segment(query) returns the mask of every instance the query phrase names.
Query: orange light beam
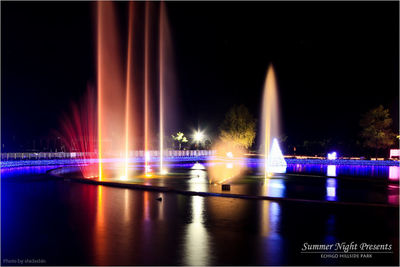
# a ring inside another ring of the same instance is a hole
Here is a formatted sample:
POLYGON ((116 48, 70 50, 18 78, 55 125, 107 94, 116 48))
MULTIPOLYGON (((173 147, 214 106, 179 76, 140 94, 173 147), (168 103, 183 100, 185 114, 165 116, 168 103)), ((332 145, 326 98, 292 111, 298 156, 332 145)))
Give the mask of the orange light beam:
MULTIPOLYGON (((272 122, 271 115, 272 117, 273 108, 271 105, 267 105, 266 115, 265 130, 265 141, 264 162, 265 166, 264 177, 266 179, 271 176, 271 173, 269 172, 268 163, 269 156, 270 152, 271 130, 272 126, 272 122)), ((275 83, 274 76, 275 78, 274 69, 272 65, 273 64, 270 64, 267 75, 266 82, 266 87, 268 88, 266 92, 266 100, 270 100, 274 97, 274 93, 272 89, 275 83)))
POLYGON ((101 52, 102 48, 101 43, 102 36, 101 32, 102 26, 101 11, 101 7, 102 3, 98 1, 97 6, 97 76, 98 98, 98 115, 97 113, 98 119, 98 172, 99 180, 102 181, 102 122, 102 114, 101 110, 102 102, 102 77, 101 73, 102 65, 102 61, 101 52))
POLYGON ((149 42, 149 21, 150 17, 149 10, 149 2, 146 2, 145 11, 145 44, 144 51, 145 56, 144 77, 145 81, 144 82, 144 87, 145 91, 144 96, 144 104, 145 108, 144 113, 144 135, 145 165, 145 173, 147 173, 148 169, 148 155, 147 157, 149 147, 148 146, 149 123, 149 67, 149 48, 148 50, 149 42))
POLYGON ((163 19, 164 11, 164 2, 161 2, 160 14, 159 25, 159 61, 159 76, 160 74, 159 83, 160 81, 159 90, 159 100, 160 104, 159 111, 159 124, 160 138, 159 142, 160 156, 160 173, 163 173, 163 152, 164 148, 163 144, 164 136, 164 127, 163 123, 164 123, 163 117, 164 107, 163 103, 164 95, 164 70, 163 66, 164 60, 164 45, 163 47, 164 28, 163 24, 164 18, 163 19))
POLYGON ((132 35, 133 13, 133 4, 131 1, 129 4, 129 15, 128 38, 127 56, 126 85, 126 91, 125 114, 125 155, 124 174, 124 178, 128 180, 129 157, 129 139, 130 117, 130 104, 131 88, 132 84, 131 83, 131 79, 132 49, 132 35))

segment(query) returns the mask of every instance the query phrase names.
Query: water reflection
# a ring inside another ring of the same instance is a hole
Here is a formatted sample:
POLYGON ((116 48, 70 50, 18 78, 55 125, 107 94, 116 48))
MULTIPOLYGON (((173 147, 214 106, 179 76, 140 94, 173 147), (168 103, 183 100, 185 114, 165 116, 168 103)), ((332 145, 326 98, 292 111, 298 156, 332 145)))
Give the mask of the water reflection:
POLYGON ((280 205, 276 202, 271 202, 270 204, 269 211, 270 217, 269 215, 270 223, 270 236, 275 237, 280 236, 279 232, 280 218, 280 212, 281 214, 280 205))
MULTIPOLYGON (((335 233, 336 225, 336 218, 334 214, 329 214, 326 220, 325 227, 325 231, 324 244, 335 244, 337 241, 338 243, 337 237, 335 233)), ((336 259, 329 258, 327 259, 323 259, 321 265, 338 265, 340 264, 336 264, 338 260, 336 259)))
POLYGON ((284 197, 285 195, 286 186, 285 185, 284 180, 280 179, 265 179, 265 182, 262 187, 262 194, 263 196, 278 197, 284 197))
MULTIPOLYGON (((210 264, 208 255, 210 254, 210 238, 204 223, 205 223, 204 212, 205 207, 204 202, 205 201, 204 197, 198 196, 193 196, 191 199, 191 220, 185 229, 184 246, 184 265, 208 265, 210 264)), ((189 171, 190 173, 189 190, 198 192, 203 191, 207 191, 208 185, 206 171, 199 169, 189 171)))
POLYGON ((207 176, 207 172, 205 170, 201 169, 191 169, 189 172, 190 178, 189 183, 192 190, 193 188, 195 191, 199 191, 194 189, 199 189, 204 187, 201 186, 197 186, 195 185, 208 184, 207 176))
MULTIPOLYGON (((96 265, 109 265, 112 263, 119 263, 115 265, 125 265, 133 258, 139 263, 143 254, 144 256, 155 239, 151 235, 158 235, 152 229, 152 214, 157 214, 157 209, 161 209, 162 203, 156 202, 156 196, 150 192, 137 192, 127 189, 118 189, 101 186, 97 186, 97 203, 93 206, 96 210, 93 225, 93 260, 96 265), (136 239, 135 243, 132 239, 136 239)), ((163 211, 158 210, 158 216, 164 216, 163 211)))
POLYGON ((158 206, 158 220, 162 221, 163 219, 164 221, 164 203, 165 202, 161 201, 158 206))
POLYGON ((129 189, 124 189, 124 219, 125 223, 128 223, 130 218, 130 210, 129 203, 130 205, 129 193, 129 189))
POLYGON ((99 265, 103 263, 104 263, 104 257, 106 253, 107 248, 106 245, 107 243, 105 239, 106 238, 105 223, 105 218, 103 202, 103 186, 98 186, 97 195, 97 205, 95 225, 94 239, 95 257, 94 256, 95 261, 95 265, 99 265))
MULTIPOLYGON (((269 228, 270 230, 269 223, 269 209, 270 201, 262 201, 261 210, 261 233, 263 237, 265 237, 269 235, 269 228)), ((267 181, 262 187, 262 195, 267 196, 268 194, 269 188, 268 183, 270 179, 267 179, 267 181)))
MULTIPOLYGON (((279 237, 278 231, 278 227, 280 222, 280 207, 278 203, 264 200, 261 206, 261 235, 264 237, 279 237)), ((271 180, 269 179, 262 187, 262 195, 266 196, 270 194, 270 191, 275 187, 271 187, 271 180)))
POLYGON ((150 219, 149 202, 149 193, 148 191, 144 191, 143 194, 143 220, 145 221, 149 221, 150 219))
POLYGON ((337 182, 335 178, 328 178, 326 181, 326 200, 331 201, 336 201, 337 198, 336 195, 337 182))
MULTIPOLYGON (((350 206, 345 209, 336 206, 326 209, 320 205, 306 205, 286 202, 258 201, 231 198, 213 197, 203 198, 164 193, 162 202, 157 201, 158 193, 150 192, 145 196, 143 191, 73 183, 40 181, 33 183, 3 183, 2 188, 2 208, 4 214, 2 224, 4 236, 2 241, 8 244, 2 251, 6 258, 15 255, 29 255, 49 258, 49 264, 70 266, 77 265, 181 265, 292 265, 297 262, 303 265, 316 265, 325 263, 318 259, 300 258, 298 241, 311 240, 321 243, 339 242, 341 237, 350 235, 375 242, 396 243, 392 236, 396 236, 398 221, 392 219, 396 210, 355 207, 350 206), (377 229, 372 236, 369 230, 372 228, 377 229), (145 222, 146 213, 149 220, 145 222), (145 198, 148 202, 146 209, 145 198)), ((279 189, 282 195, 289 195, 290 181, 286 181, 286 190, 281 180, 271 178, 267 186, 257 186, 256 192, 265 195, 279 189)), ((188 185, 194 190, 202 190, 207 185, 196 175, 188 185)), ((390 184, 389 203, 398 202, 398 185, 390 184)), ((381 265, 395 265, 396 261, 390 258, 381 265)), ((326 187, 335 187, 331 182, 327 182, 326 187)), ((323 184, 323 197, 325 197, 325 182, 323 184)), ((394 258, 398 258, 398 250, 395 250, 394 258)))
MULTIPOLYGON (((260 233, 263 238, 261 249, 262 249, 263 261, 268 262, 273 265, 277 265, 282 264, 282 238, 280 233, 281 217, 281 209, 280 205, 276 202, 272 202, 268 200, 263 200, 260 205, 261 211, 260 210, 261 219, 260 221, 261 225, 260 229, 260 233)), ((269 178, 262 187, 262 195, 269 195, 272 187, 269 186, 271 181, 269 178)))

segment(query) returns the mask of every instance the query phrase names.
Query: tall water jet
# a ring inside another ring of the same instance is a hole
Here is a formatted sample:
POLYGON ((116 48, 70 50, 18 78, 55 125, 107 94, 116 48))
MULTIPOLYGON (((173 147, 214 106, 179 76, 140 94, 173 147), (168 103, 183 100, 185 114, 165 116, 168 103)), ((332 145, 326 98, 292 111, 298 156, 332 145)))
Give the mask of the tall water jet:
POLYGON ((175 122, 178 120, 177 107, 178 106, 175 102, 176 98, 176 88, 174 66, 173 48, 171 34, 171 29, 170 29, 166 6, 165 2, 160 2, 159 15, 159 33, 158 40, 159 56, 158 60, 159 68, 159 133, 160 174, 165 174, 167 171, 164 165, 164 157, 165 139, 166 133, 172 133, 176 128, 175 122), (164 123, 168 121, 168 125, 164 123))
MULTIPOLYGON (((129 164, 132 150, 144 149, 144 154, 145 166, 145 174, 150 175, 151 170, 150 161, 151 152, 155 146, 152 138, 155 134, 153 124, 157 118, 153 103, 159 95, 159 116, 160 172, 164 174, 164 149, 166 132, 171 132, 171 126, 176 119, 174 100, 175 96, 172 47, 170 28, 168 22, 165 3, 161 2, 158 16, 153 16, 155 9, 152 3, 144 2, 144 26, 140 22, 141 16, 137 11, 135 2, 128 2, 127 33, 126 45, 121 46, 119 41, 115 3, 102 1, 96 3, 97 63, 97 107, 88 106, 90 110, 89 117, 94 116, 95 122, 86 119, 90 126, 97 125, 97 131, 86 132, 81 130, 87 126, 78 115, 84 111, 76 108, 72 120, 65 123, 66 136, 82 136, 86 138, 94 134, 98 137, 87 140, 83 139, 78 145, 81 151, 92 152, 88 157, 92 157, 98 152, 98 167, 93 164, 88 168, 81 170, 85 177, 94 177, 98 176, 100 180, 107 178, 116 178, 129 179, 132 174, 129 164), (142 38, 135 38, 139 33, 144 35, 144 43, 142 38), (155 89, 158 81, 158 93, 155 89), (141 134, 145 138, 136 138, 141 134)), ((70 150, 76 150, 75 139, 71 137, 70 150)), ((96 162, 88 158, 84 158, 84 162, 96 162)))
POLYGON ((149 131, 150 133, 149 127, 150 127, 149 123, 150 103, 149 104, 150 98, 150 89, 149 85, 150 79, 149 75, 150 69, 150 57, 149 53, 150 37, 150 3, 146 1, 145 6, 145 38, 144 43, 145 41, 144 48, 144 143, 145 171, 145 175, 149 175, 150 171, 149 160, 150 162, 149 139, 149 131))
POLYGON ((165 31, 164 26, 165 28, 164 20, 165 22, 165 3, 161 2, 160 10, 159 27, 159 155, 160 159, 159 163, 160 167, 160 173, 162 174, 166 172, 164 169, 164 138, 164 101, 163 103, 164 95, 164 59, 165 53, 164 49, 165 31))
POLYGON ((284 167, 285 171, 287 165, 279 148, 278 142, 274 139, 279 136, 279 109, 276 76, 272 64, 270 64, 264 85, 264 91, 262 105, 262 116, 260 141, 261 145, 261 149, 264 153, 264 163, 262 167, 265 178, 270 177, 275 172, 282 172, 279 166, 284 167), (273 139, 275 148, 271 151, 271 146, 273 139))
POLYGON ((105 177, 112 178, 116 175, 119 177, 124 175, 123 161, 117 160, 112 160, 111 164, 113 169, 117 169, 119 173, 109 171, 111 168, 105 168, 105 164, 104 159, 122 159, 125 146, 124 134, 125 128, 125 88, 123 80, 122 63, 120 52, 119 37, 117 33, 115 10, 113 2, 99 1, 97 4, 97 77, 98 99, 98 144, 99 166, 99 180, 105 177))
MULTIPOLYGON (((154 148, 154 131, 155 129, 153 123, 156 118, 153 103, 154 99, 153 98, 158 96, 153 91, 156 86, 155 82, 158 80, 152 74, 157 71, 155 61, 156 50, 154 51, 157 46, 153 42, 155 37, 153 32, 157 29, 155 22, 152 18, 154 7, 152 2, 145 2, 145 15, 144 38, 144 139, 145 161, 145 175, 149 177, 152 170, 150 165, 151 157, 151 152, 154 148)), ((158 16, 156 16, 157 20, 158 16)))
POLYGON ((98 93, 97 97, 98 97, 97 105, 98 123, 97 121, 98 129, 98 141, 97 139, 98 145, 98 174, 99 180, 102 180, 103 176, 102 170, 103 168, 102 159, 103 155, 102 150, 102 142, 101 144, 102 136, 102 131, 101 133, 102 125, 102 121, 101 116, 102 114, 100 105, 101 105, 102 96, 101 91, 100 89, 102 80, 101 75, 101 65, 100 65, 102 61, 101 55, 102 49, 101 42, 102 38, 102 34, 101 30, 102 24, 100 23, 101 19, 102 21, 101 6, 99 1, 97 4, 97 83, 98 93))
POLYGON ((135 20, 135 10, 133 2, 129 2, 127 43, 126 50, 122 53, 117 32, 116 15, 113 2, 97 2, 97 76, 98 98, 98 132, 99 178, 120 178, 127 179, 131 176, 129 166, 130 152, 134 149, 140 149, 138 144, 134 144, 139 138, 134 137, 143 130, 143 136, 141 149, 144 149, 145 175, 150 176, 151 169, 150 162, 151 152, 154 148, 154 129, 153 124, 157 118, 153 103, 159 95, 159 116, 160 172, 164 173, 164 139, 166 128, 165 122, 168 121, 169 127, 171 117, 174 112, 166 111, 166 107, 170 106, 174 90, 171 86, 171 72, 170 67, 172 59, 171 50, 171 41, 165 4, 161 3, 158 16, 153 16, 155 10, 152 3, 148 2, 144 3, 144 41, 135 38, 137 27, 135 20), (158 33, 158 44, 152 41, 157 39, 154 33, 158 33), (159 82, 159 92, 154 92, 157 84, 159 82), (138 98, 145 100, 139 104, 138 98), (141 124, 143 119, 143 127, 136 127, 141 124), (121 56, 126 57, 126 61, 122 60, 121 56), (138 49, 144 53, 136 53, 138 49), (126 63, 125 70, 123 70, 125 61, 126 63), (142 114, 138 113, 140 107, 142 114), (143 68, 143 72, 138 67, 143 68))
POLYGON ((126 74, 126 83, 125 120, 125 144, 124 167, 124 174, 123 179, 129 179, 129 153, 133 136, 131 133, 131 101, 132 80, 132 76, 131 72, 132 62, 133 24, 133 2, 129 2, 128 37, 127 53, 126 74))

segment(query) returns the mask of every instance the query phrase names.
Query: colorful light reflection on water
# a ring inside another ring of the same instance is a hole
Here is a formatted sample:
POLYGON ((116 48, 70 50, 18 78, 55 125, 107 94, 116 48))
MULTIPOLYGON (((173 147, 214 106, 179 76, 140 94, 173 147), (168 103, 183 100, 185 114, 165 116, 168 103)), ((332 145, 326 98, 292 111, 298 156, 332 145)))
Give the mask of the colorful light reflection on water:
POLYGON ((398 166, 389 166, 389 179, 392 180, 396 180, 398 181, 400 177, 400 167, 398 166))
POLYGON ((335 178, 328 178, 326 181, 326 200, 331 201, 336 201, 336 194, 337 182, 335 178))

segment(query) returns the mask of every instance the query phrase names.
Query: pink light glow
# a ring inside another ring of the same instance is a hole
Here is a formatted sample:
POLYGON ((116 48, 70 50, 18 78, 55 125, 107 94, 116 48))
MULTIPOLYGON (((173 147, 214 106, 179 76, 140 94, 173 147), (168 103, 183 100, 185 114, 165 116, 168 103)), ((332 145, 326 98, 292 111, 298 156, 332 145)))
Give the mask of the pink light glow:
POLYGON ((398 166, 390 166, 389 169, 389 179, 392 180, 399 180, 400 174, 400 167, 398 166))
POLYGON ((80 165, 80 169, 84 178, 92 178, 98 176, 98 168, 97 164, 90 160, 96 158, 96 140, 97 132, 96 109, 95 92, 93 88, 89 87, 83 100, 79 105, 75 104, 71 105, 70 113, 64 115, 62 119, 62 133, 58 133, 56 134, 62 136, 62 140, 68 150, 71 151, 84 152, 82 153, 74 154, 74 158, 78 157, 82 159, 84 164, 80 165))

